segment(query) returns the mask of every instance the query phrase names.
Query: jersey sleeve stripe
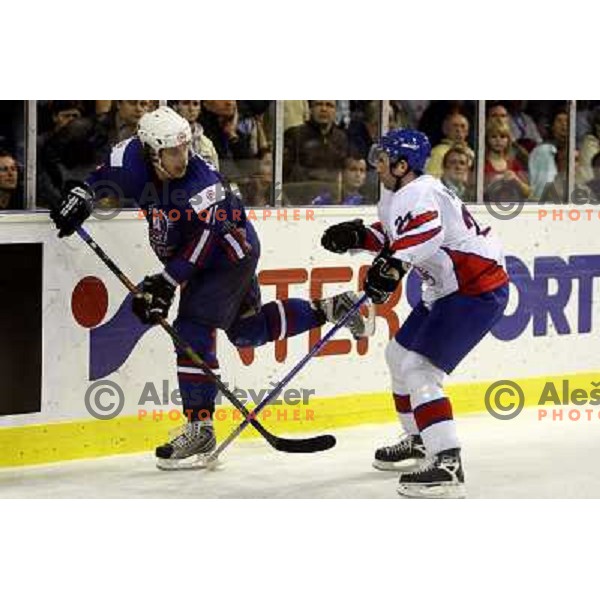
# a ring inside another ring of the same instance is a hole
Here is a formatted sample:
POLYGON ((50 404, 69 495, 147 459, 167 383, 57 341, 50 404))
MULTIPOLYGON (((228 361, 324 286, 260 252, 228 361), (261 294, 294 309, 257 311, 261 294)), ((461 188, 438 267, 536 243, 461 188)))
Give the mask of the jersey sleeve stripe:
POLYGON ((364 242, 364 249, 370 251, 379 252, 382 248, 385 242, 385 237, 383 233, 378 229, 372 226, 366 228, 366 234, 364 242))
POLYGON ((236 239, 230 234, 228 233, 224 235, 225 240, 227 241, 234 250, 236 254, 239 259, 243 259, 245 257, 245 253, 236 239))
POLYGON ((281 325, 280 330, 280 335, 278 339, 281 340, 285 338, 287 333, 287 323, 285 309, 283 303, 278 299, 276 302, 279 313, 280 321, 281 325))
POLYGON ((176 287, 180 284, 177 280, 175 280, 166 270, 162 272, 163 277, 173 286, 176 287))
POLYGON ((439 226, 435 228, 419 234, 404 236, 393 243, 390 248, 393 252, 416 246, 424 243, 434 238, 442 231, 442 227, 439 226))
POLYGON ((207 243, 210 235, 210 230, 204 230, 200 239, 196 245, 194 249, 189 258, 189 262, 196 263, 200 255, 207 243))
POLYGON ((413 218, 403 227, 399 233, 402 234, 415 229, 438 218, 439 214, 438 211, 429 211, 416 216, 413 218))

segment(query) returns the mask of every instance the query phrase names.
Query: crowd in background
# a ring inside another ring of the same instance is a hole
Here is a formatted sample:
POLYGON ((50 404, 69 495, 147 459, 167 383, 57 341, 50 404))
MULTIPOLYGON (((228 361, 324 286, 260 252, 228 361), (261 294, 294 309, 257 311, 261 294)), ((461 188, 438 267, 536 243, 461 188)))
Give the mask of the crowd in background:
MULTIPOLYGON (((295 205, 350 205, 375 204, 380 190, 373 168, 367 162, 368 151, 380 133, 382 113, 388 115, 387 128, 408 127, 423 130, 431 139, 432 151, 425 172, 440 179, 466 202, 476 202, 477 101, 386 101, 385 112, 382 101, 338 101, 334 100, 284 101, 283 108, 284 139, 275 141, 275 101, 233 100, 172 100, 167 103, 191 124, 193 149, 235 183, 249 206, 295 205), (283 143, 283 185, 273 184, 274 143, 283 143)), ((563 201, 566 195, 569 125, 576 127, 575 190, 600 201, 600 101, 577 101, 577 122, 570 124, 566 101, 504 101, 486 101, 483 167, 483 200, 563 201)), ((140 117, 160 105, 158 100, 125 100, 117 101, 37 101, 36 206, 43 208, 58 200, 66 180, 81 179, 105 160, 112 145, 135 134, 140 117)), ((25 102, 0 101, 0 210, 18 210, 24 208, 25 102)))

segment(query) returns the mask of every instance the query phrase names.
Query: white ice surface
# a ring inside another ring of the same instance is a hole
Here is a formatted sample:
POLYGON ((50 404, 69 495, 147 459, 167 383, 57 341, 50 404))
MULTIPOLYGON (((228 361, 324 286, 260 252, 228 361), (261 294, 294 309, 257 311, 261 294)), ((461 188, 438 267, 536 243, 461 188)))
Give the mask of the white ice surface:
MULTIPOLYGON (((242 442, 230 448, 223 456, 223 465, 216 471, 161 472, 156 469, 150 453, 59 463, 51 465, 0 470, 0 498, 398 498, 395 491, 397 474, 375 471, 371 466, 374 448, 395 439, 397 427, 392 424, 363 426, 334 431, 338 441, 336 448, 323 453, 310 455, 293 455, 277 452, 260 440, 242 442)), ((600 420, 569 422, 538 421, 537 409, 528 409, 512 421, 498 421, 486 414, 466 416, 458 419, 459 434, 463 443, 463 455, 469 498, 600 498, 600 420)))

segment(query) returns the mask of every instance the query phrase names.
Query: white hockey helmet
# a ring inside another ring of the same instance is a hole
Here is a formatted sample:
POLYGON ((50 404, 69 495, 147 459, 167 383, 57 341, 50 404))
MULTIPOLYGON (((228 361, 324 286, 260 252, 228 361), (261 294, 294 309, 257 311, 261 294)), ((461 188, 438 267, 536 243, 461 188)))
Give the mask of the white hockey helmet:
POLYGON ((149 146, 158 153, 161 149, 176 147, 184 143, 190 143, 192 139, 192 135, 191 128, 187 120, 180 116, 172 109, 166 106, 162 106, 157 109, 142 116, 139 122, 138 127, 137 134, 141 142, 149 146))

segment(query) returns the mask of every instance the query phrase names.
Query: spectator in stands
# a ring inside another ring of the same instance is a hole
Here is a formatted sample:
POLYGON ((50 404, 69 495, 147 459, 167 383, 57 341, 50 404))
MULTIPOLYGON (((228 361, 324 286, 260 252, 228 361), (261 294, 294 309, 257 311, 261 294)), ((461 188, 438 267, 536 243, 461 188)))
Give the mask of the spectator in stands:
MULTIPOLYGON (((541 198, 542 202, 560 203, 565 202, 567 193, 568 144, 563 147, 559 148, 556 154, 556 158, 557 172, 553 180, 544 187, 541 198)), ((589 185, 593 182, 581 183, 575 182, 574 185, 571 198, 573 202, 582 203, 588 202, 591 200, 600 200, 596 195, 596 185, 589 185)), ((575 151, 574 161, 576 172, 579 165, 579 152, 575 151)))
POLYGON ((17 100, 4 100, 0 102, 0 148, 12 154, 19 164, 23 163, 25 159, 25 112, 25 102, 17 100))
POLYGON ((83 112, 83 108, 80 101, 70 101, 54 101, 50 103, 50 108, 51 116, 54 128, 54 132, 58 131, 76 119, 81 118, 83 112))
POLYGON ((497 117, 489 120, 486 127, 486 158, 484 168, 484 200, 512 200, 516 201, 528 198, 531 192, 527 179, 527 175, 524 166, 516 159, 512 157, 510 152, 512 140, 510 128, 507 122, 497 117))
POLYGON ((218 155, 213 143, 204 133, 203 127, 198 121, 201 109, 201 100, 175 100, 172 107, 183 117, 189 122, 192 132, 192 149, 205 160, 213 165, 218 171, 219 167, 219 160, 218 155))
MULTIPOLYGON (((431 103, 429 100, 391 100, 389 103, 389 129, 401 128, 418 129, 423 115, 431 103)), ((443 115, 439 125, 443 120, 443 115)))
POLYGON ((351 119, 351 111, 352 113, 351 103, 356 104, 362 105, 365 101, 358 101, 340 100, 336 100, 336 115, 335 122, 341 129, 347 130, 351 119))
POLYGON ((465 202, 473 202, 477 199, 474 187, 470 183, 470 166, 471 156, 466 145, 462 144, 455 144, 446 153, 443 158, 443 172, 441 180, 443 184, 455 193, 459 198, 465 202))
MULTIPOLYGON (((429 102, 425 107, 420 117, 417 129, 424 132, 429 137, 432 147, 440 143, 445 136, 443 129, 444 122, 448 116, 455 113, 459 113, 465 116, 469 122, 473 122, 475 115, 475 102, 471 101, 453 100, 439 100, 429 102)), ((474 141, 469 137, 468 143, 472 146, 474 141)))
POLYGON ((271 101, 257 100, 242 100, 237 102, 239 116, 238 131, 250 135, 250 153, 253 158, 258 157, 271 150, 271 143, 269 134, 268 119, 269 116, 268 111, 271 101))
MULTIPOLYGON (((491 101, 486 103, 486 120, 495 119, 499 119, 510 127, 510 116, 504 103, 491 101)), ((528 165, 529 150, 523 146, 520 145, 512 136, 512 128, 511 131, 511 146, 509 150, 511 157, 516 159, 523 165, 528 165)))
POLYGON ((362 191, 366 183, 367 177, 367 164, 365 159, 360 156, 348 156, 345 161, 345 165, 342 177, 342 204, 362 204, 368 202, 362 191))
POLYGON ((528 114, 524 112, 528 101, 519 100, 507 101, 507 106, 510 117, 510 127, 513 140, 529 152, 543 141, 536 124, 533 118, 528 114))
POLYGON ((199 121, 203 128, 205 133, 213 143, 219 158, 221 172, 230 179, 240 184, 248 180, 249 175, 252 171, 244 161, 255 158, 267 150, 268 146, 261 121, 252 117, 241 119, 236 100, 204 100, 202 106, 199 121))
POLYGON ((113 100, 95 100, 95 112, 96 116, 100 116, 110 112, 113 104, 113 100))
POLYGON ((592 158, 591 163, 593 175, 593 179, 587 183, 588 187, 593 195, 595 200, 600 201, 600 151, 592 158))
POLYGON ((577 172, 577 181, 580 183, 585 183, 594 179, 594 174, 592 164, 592 160, 600 151, 600 107, 597 107, 590 115, 590 130, 583 139, 580 150, 579 159, 580 163, 577 172))
POLYGON ((486 103, 486 119, 497 119, 505 123, 510 126, 509 114, 506 108, 502 103, 494 101, 490 101, 486 103))
POLYGON ((284 103, 284 130, 301 125, 307 121, 310 117, 310 113, 308 103, 306 100, 286 100, 284 103))
POLYGON ((81 101, 53 101, 48 104, 53 128, 38 137, 38 154, 37 187, 38 205, 46 206, 60 200, 63 183, 69 179, 81 179, 98 164, 99 158, 106 143, 106 138, 103 133, 98 134, 95 119, 82 117, 83 109, 81 101))
POLYGON ((386 110, 388 116, 387 129, 390 130, 400 128, 406 128, 417 129, 418 127, 408 114, 404 101, 394 100, 387 101, 382 101, 387 105, 386 110))
POLYGON ((469 168, 473 166, 475 154, 468 146, 469 124, 468 119, 462 114, 458 112, 454 112, 447 115, 443 123, 443 131, 444 137, 441 142, 432 149, 431 155, 426 167, 427 173, 436 177, 441 177, 443 173, 443 159, 448 150, 456 144, 464 144, 471 157, 469 168))
MULTIPOLYGON (((554 178, 546 183, 544 187, 540 198, 541 202, 554 202, 552 203, 564 202, 566 196, 567 186, 567 157, 568 153, 566 144, 557 150, 555 157, 556 169, 554 178)), ((577 155, 575 159, 577 163, 577 155)))
POLYGON ((49 114, 51 126, 48 131, 48 122, 45 127, 38 128, 39 133, 37 142, 38 149, 42 147, 54 136, 60 131, 74 121, 82 117, 83 111, 83 106, 82 102, 75 100, 55 100, 47 102, 47 113, 49 114))
POLYGON ((566 165, 566 153, 568 138, 568 113, 563 109, 559 109, 555 114, 552 120, 551 133, 551 139, 539 145, 531 152, 529 160, 529 179, 532 190, 532 198, 541 199, 545 188, 549 184, 555 184, 556 178, 560 171, 559 166, 566 165))
POLYGON ((293 203, 306 203, 320 193, 330 193, 337 201, 339 194, 339 184, 345 159, 348 154, 348 140, 345 132, 335 125, 336 105, 335 100, 309 100, 310 118, 306 123, 285 131, 284 142, 283 176, 285 184, 296 183, 300 185, 285 186, 293 203))
POLYGON ((325 192, 315 198, 312 202, 313 205, 330 205, 334 204, 351 205, 357 205, 373 203, 373 200, 367 199, 364 188, 367 180, 367 167, 366 160, 360 156, 348 156, 345 161, 345 167, 342 176, 342 191, 337 200, 331 193, 325 192))
POLYGON ((19 179, 18 166, 14 157, 8 152, 0 149, 0 210, 18 210, 23 208, 22 199, 19 193, 19 179))
POLYGON ((591 121, 596 104, 595 101, 583 100, 577 100, 576 123, 576 146, 579 147, 582 145, 584 137, 589 133, 593 133, 591 126, 591 121))
POLYGON ((379 133, 379 101, 366 101, 360 106, 360 110, 353 110, 347 131, 350 153, 356 156, 360 156, 366 159, 370 149, 379 133))
POLYGON ((240 187, 245 203, 249 206, 257 207, 274 205, 274 199, 272 195, 273 171, 273 156, 271 150, 267 150, 258 157, 257 168, 250 174, 247 182, 243 183, 240 187))
POLYGON ((552 122, 555 114, 560 110, 565 110, 569 112, 567 102, 563 100, 538 100, 527 102, 527 112, 534 122, 542 140, 545 141, 551 138, 552 134, 552 122))
POLYGON ((98 101, 96 104, 96 116, 97 122, 106 138, 105 150, 117 143, 132 136, 136 133, 138 123, 143 114, 151 110, 153 100, 119 100, 115 102, 111 101, 98 101))
POLYGON ((213 101, 203 101, 199 120, 204 129, 205 133, 212 141, 220 159, 250 158, 249 137, 241 134, 238 130, 239 117, 236 100, 215 100, 213 101))

